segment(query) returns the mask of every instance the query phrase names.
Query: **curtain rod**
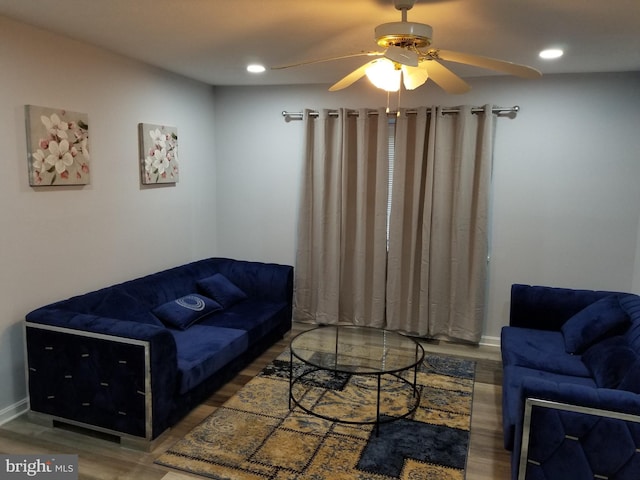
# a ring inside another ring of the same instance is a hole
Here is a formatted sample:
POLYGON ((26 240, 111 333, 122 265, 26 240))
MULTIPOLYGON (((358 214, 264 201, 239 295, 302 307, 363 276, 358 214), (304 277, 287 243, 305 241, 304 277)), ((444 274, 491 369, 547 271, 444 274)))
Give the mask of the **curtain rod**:
MULTIPOLYGON (((511 107, 492 107, 492 113, 497 114, 510 114, 514 115, 518 113, 520 109, 518 105, 511 107)), ((302 120, 304 117, 304 112, 294 112, 282 111, 282 116, 289 120, 302 120)), ((457 113, 461 110, 457 107, 445 107, 441 110, 443 114, 450 114, 457 113)), ((472 107, 471 112, 474 113, 480 113, 484 111, 484 107, 472 107)), ((329 116, 338 116, 338 110, 329 110, 329 116)), ((407 109, 406 114, 416 114, 418 110, 412 109, 407 109)), ((310 116, 315 118, 319 116, 319 112, 315 111, 310 112, 310 116)), ((349 115, 358 116, 358 111, 354 110, 348 112, 349 115)), ((370 115, 378 115, 378 110, 372 110, 367 113, 370 115)), ((391 111, 387 113, 390 116, 396 116, 398 112, 396 111, 391 111)))

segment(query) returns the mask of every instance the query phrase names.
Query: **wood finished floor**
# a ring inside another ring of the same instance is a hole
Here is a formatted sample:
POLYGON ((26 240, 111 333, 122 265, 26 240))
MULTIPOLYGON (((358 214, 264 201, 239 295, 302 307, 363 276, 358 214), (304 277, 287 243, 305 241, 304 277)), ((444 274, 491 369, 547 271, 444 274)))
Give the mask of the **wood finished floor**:
MULTIPOLYGON (((276 344, 198 407, 189 414, 157 443, 152 451, 148 453, 125 448, 111 440, 38 424, 30 421, 25 414, 0 427, 0 454, 79 454, 79 479, 90 479, 180 480, 202 478, 172 471, 153 463, 156 458, 212 413, 288 346, 290 338, 311 326, 296 324, 289 335, 276 344)), ((498 348, 454 345, 435 342, 424 342, 424 346, 427 351, 474 359, 477 363, 472 416, 471 438, 466 480, 507 480, 509 476, 509 454, 502 447, 501 398, 501 373, 498 348)))

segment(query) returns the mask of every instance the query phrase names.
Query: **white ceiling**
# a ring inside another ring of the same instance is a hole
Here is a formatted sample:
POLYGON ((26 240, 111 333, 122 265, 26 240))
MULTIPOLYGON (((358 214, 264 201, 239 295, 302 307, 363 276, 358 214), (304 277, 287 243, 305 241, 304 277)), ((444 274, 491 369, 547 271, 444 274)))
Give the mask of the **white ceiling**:
MULTIPOLYGON (((320 83, 331 84, 365 62, 368 58, 352 58, 254 75, 248 74, 244 68, 249 62, 258 62, 271 66, 350 53, 378 49, 373 38, 374 28, 380 23, 400 21, 400 14, 388 0, 0 0, 0 14, 108 49, 112 51, 214 85, 250 85, 320 83)), ((409 21, 431 24, 434 30, 433 47, 487 56, 529 65, 545 73, 640 71, 640 0, 420 0, 408 14, 409 21), (554 61, 542 61, 536 56, 540 49, 557 46, 565 49, 565 57, 554 61)), ((449 67, 461 76, 479 76, 493 73, 485 70, 449 63, 449 67)))

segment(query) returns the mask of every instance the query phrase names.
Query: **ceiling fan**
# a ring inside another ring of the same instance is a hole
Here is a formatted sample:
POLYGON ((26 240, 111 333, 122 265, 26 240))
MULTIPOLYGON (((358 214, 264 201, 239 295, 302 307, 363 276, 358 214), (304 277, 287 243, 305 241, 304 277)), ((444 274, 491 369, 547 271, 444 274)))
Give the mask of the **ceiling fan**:
POLYGON ((394 7, 402 13, 402 21, 381 24, 375 28, 375 37, 377 44, 386 50, 379 52, 363 52, 271 68, 280 69, 359 56, 369 56, 378 58, 369 61, 350 73, 330 87, 329 91, 336 91, 348 87, 366 75, 378 87, 388 91, 397 91, 402 83, 407 90, 412 90, 422 85, 430 79, 448 93, 459 94, 469 91, 471 87, 457 75, 439 62, 444 61, 459 63, 497 71, 524 78, 539 78, 542 74, 532 67, 487 57, 439 49, 430 48, 432 40, 432 29, 430 25, 407 21, 407 13, 414 5, 416 0, 394 0, 394 7))

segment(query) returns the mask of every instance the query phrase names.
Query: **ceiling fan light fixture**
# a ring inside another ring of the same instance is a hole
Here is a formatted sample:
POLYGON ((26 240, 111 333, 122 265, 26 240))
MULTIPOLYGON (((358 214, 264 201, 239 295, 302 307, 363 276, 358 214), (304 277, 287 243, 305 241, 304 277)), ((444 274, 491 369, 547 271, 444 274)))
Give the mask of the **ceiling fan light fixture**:
POLYGON ((427 62, 424 62, 421 66, 417 67, 406 66, 402 65, 402 78, 404 86, 406 90, 413 90, 422 85, 426 82, 429 77, 427 69, 427 62))
POLYGON ((366 70, 366 75, 373 85, 388 92, 395 92, 400 89, 402 72, 392 61, 385 58, 382 58, 371 63, 366 70))

